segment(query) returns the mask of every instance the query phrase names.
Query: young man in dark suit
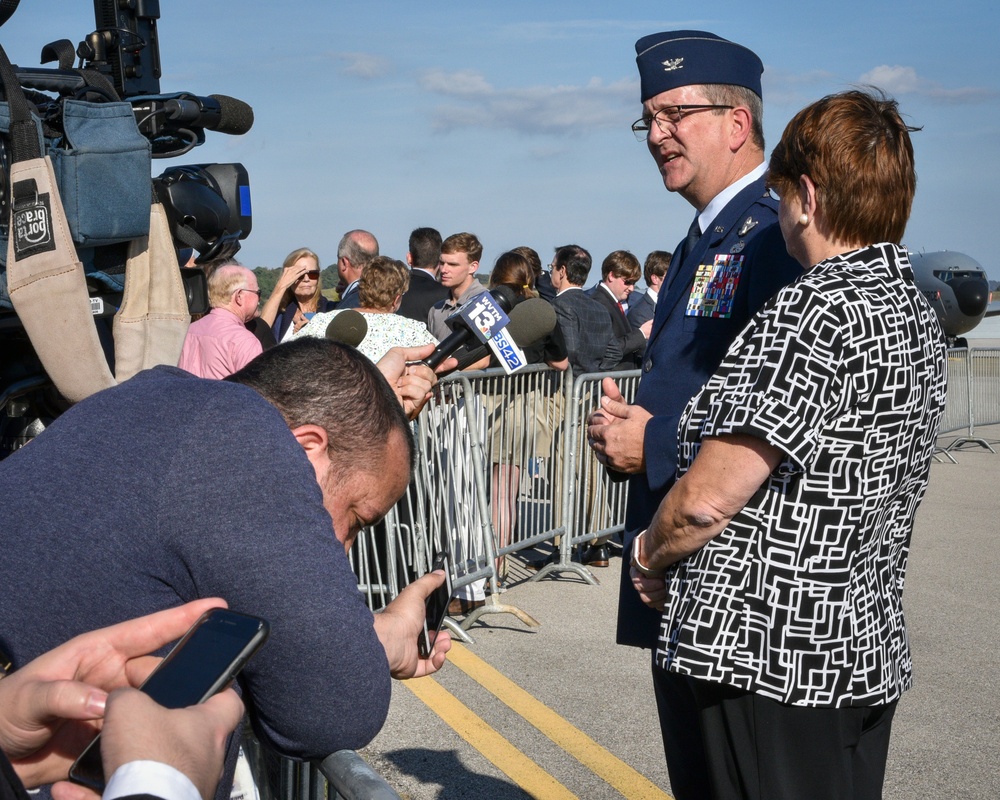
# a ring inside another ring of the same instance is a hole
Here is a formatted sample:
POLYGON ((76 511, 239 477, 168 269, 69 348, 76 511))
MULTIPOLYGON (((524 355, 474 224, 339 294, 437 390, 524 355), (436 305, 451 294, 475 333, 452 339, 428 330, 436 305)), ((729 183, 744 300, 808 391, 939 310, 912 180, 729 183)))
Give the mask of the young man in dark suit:
POLYGON ((643 266, 643 276, 647 286, 646 291, 637 299, 633 295, 630 299, 627 315, 629 322, 635 327, 639 327, 644 323, 653 319, 659 290, 664 280, 672 259, 672 254, 666 251, 656 250, 649 253, 643 266))
POLYGON ((441 250, 442 238, 437 229, 422 227, 411 231, 406 261, 410 268, 410 284, 408 290, 404 293, 401 304, 396 313, 422 323, 426 324, 429 310, 435 303, 445 300, 449 295, 449 289, 438 281, 437 268, 441 250))
POLYGON ((623 306, 628 300, 640 275, 639 262, 633 254, 624 250, 617 250, 609 254, 602 263, 602 280, 589 294, 607 309, 612 321, 614 336, 622 353, 621 359, 614 369, 627 370, 638 368, 652 324, 648 322, 642 326, 634 327, 627 318, 623 306))
POLYGON ((568 245, 557 248, 552 267, 552 282, 556 295, 552 303, 565 340, 571 367, 575 375, 611 369, 621 358, 620 348, 615 346, 612 322, 606 308, 589 296, 582 288, 587 279, 591 266, 590 253, 576 245, 568 245))

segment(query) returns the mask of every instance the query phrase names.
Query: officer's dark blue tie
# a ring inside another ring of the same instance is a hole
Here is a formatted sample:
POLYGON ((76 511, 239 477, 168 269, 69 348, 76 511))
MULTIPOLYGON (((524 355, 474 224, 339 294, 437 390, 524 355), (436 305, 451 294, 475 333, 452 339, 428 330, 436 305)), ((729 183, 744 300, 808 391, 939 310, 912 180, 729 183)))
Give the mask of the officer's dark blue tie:
POLYGON ((687 236, 682 244, 680 256, 677 260, 678 265, 682 264, 686 257, 694 248, 701 236, 701 232, 699 224, 698 218, 696 215, 689 229, 687 236))

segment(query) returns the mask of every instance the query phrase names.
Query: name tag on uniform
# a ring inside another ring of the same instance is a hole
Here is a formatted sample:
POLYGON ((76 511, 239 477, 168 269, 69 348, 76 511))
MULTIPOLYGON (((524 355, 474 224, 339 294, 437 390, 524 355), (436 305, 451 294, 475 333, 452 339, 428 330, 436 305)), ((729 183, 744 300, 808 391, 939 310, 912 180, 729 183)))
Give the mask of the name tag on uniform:
POLYGON ((712 264, 700 264, 696 271, 686 311, 687 316, 722 318, 729 318, 732 313, 734 299, 741 275, 745 256, 730 254, 717 254, 712 264))

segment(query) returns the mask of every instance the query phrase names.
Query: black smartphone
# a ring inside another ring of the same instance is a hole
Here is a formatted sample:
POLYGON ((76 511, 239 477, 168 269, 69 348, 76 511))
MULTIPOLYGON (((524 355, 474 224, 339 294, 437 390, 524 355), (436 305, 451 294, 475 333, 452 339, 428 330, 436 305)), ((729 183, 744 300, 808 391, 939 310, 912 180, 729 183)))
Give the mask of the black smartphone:
POLYGON ((451 598, 452 588, 449 555, 443 551, 435 554, 431 571, 440 569, 444 570, 446 577, 444 583, 427 597, 425 603, 425 617, 423 629, 418 638, 418 651, 421 658, 429 658, 432 648, 432 632, 436 635, 440 630, 447 613, 448 606, 451 598))
MULTIPOLYGON (((228 685, 267 638, 270 626, 264 619, 220 608, 204 613, 170 651, 139 688, 162 706, 169 708, 182 708, 201 703, 228 685)), ((69 771, 70 780, 102 792, 105 784, 98 734, 78 757, 69 771)))

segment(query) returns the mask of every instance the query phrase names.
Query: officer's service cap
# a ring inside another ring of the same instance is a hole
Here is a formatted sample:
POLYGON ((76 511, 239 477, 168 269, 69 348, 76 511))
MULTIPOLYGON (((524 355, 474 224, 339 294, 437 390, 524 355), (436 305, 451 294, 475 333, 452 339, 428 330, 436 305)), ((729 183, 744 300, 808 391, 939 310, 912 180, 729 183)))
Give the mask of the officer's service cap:
POLYGON ((726 84, 747 87, 761 97, 761 75, 764 67, 758 56, 747 48, 708 32, 686 30, 657 33, 646 36, 636 42, 637 61, 641 82, 641 102, 661 93, 682 86, 701 84, 726 84))

